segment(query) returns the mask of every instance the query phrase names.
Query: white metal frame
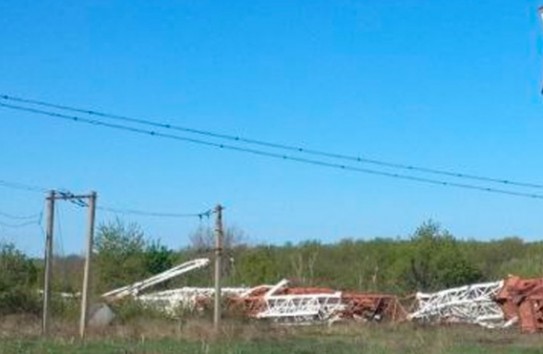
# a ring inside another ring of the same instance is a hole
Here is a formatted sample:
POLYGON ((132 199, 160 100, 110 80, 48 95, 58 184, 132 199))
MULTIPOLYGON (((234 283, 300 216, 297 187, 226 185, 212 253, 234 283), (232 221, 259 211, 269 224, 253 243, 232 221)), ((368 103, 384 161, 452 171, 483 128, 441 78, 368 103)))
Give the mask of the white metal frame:
POLYGON ((143 290, 172 278, 197 269, 207 266, 210 261, 206 258, 202 258, 189 261, 176 266, 163 272, 146 279, 102 294, 102 298, 109 300, 117 300, 129 296, 136 296, 143 290))
POLYGON ((342 292, 329 293, 299 294, 276 295, 275 293, 288 285, 288 280, 284 279, 269 289, 262 299, 264 306, 262 310, 254 315, 255 318, 263 319, 265 318, 283 322, 303 323, 313 321, 325 321, 331 319, 334 315, 343 310, 345 306, 342 302, 342 292))
POLYGON ((477 324, 489 328, 505 327, 510 324, 505 322, 503 311, 494 300, 499 291, 503 286, 503 281, 474 284, 445 290, 434 293, 416 293, 417 305, 417 310, 408 315, 408 319, 424 322, 452 322, 477 324))
POLYGON ((256 318, 291 319, 293 322, 320 321, 324 321, 329 319, 335 314, 345 308, 342 302, 341 292, 337 292, 332 294, 312 294, 290 295, 275 295, 264 299, 265 306, 263 310, 255 315, 256 318))
MULTIPOLYGON (((161 291, 137 296, 136 299, 147 305, 160 309, 171 315, 175 315, 178 309, 186 309, 191 311, 197 309, 198 301, 202 299, 211 299, 215 293, 215 288, 182 287, 183 288, 161 291)), ((221 297, 239 296, 248 290, 246 288, 221 288, 221 297)))

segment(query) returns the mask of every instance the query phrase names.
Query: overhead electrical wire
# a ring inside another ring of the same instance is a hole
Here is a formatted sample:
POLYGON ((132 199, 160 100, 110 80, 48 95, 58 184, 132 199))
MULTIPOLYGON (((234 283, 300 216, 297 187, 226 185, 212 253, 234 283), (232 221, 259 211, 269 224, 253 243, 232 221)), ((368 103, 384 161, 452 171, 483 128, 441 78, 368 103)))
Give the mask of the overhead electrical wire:
MULTIPOLYGON (((173 213, 157 212, 128 209, 115 208, 106 206, 97 206, 96 208, 99 210, 120 214, 130 214, 135 215, 157 217, 176 218, 195 217, 199 217, 208 216, 214 211, 210 210, 199 213, 173 213)), ((72 193, 68 191, 58 191, 59 194, 64 197, 71 202, 81 207, 88 207, 88 203, 82 198, 78 198, 72 193)))
POLYGON ((0 226, 6 227, 9 228, 20 228, 32 225, 40 225, 41 223, 41 214, 39 217, 33 220, 17 223, 7 223, 0 221, 0 226))
POLYGON ((97 209, 108 212, 116 213, 120 214, 133 215, 146 216, 153 217, 176 218, 190 218, 197 217, 199 218, 208 217, 214 213, 214 210, 208 210, 203 212, 197 213, 176 213, 156 212, 152 212, 139 210, 129 209, 124 209, 108 207, 102 207, 98 206, 97 209))
POLYGON ((14 221, 20 220, 20 222, 10 223, 12 222, 6 222, 0 221, 0 226, 12 228, 19 228, 27 226, 36 224, 40 225, 43 217, 43 212, 41 212, 29 215, 16 215, 0 211, 0 216, 12 220, 16 220, 14 221))
POLYGON ((56 255, 60 255, 60 257, 64 257, 65 254, 64 251, 63 228, 61 223, 62 217, 58 203, 56 203, 54 207, 55 207, 55 217, 56 231, 55 235, 56 239, 59 242, 54 242, 55 253, 56 255))
POLYGON ((0 180, 0 187, 4 187, 12 189, 27 191, 32 192, 36 192, 43 193, 48 191, 48 189, 42 187, 25 184, 17 182, 12 182, 4 180, 0 180))
POLYGON ((30 225, 34 225, 38 222, 36 221, 30 221, 26 222, 13 224, 11 223, 0 222, 0 226, 11 228, 20 228, 25 227, 30 225))
POLYGON ((187 133, 226 140, 253 145, 316 156, 344 160, 353 162, 371 164, 384 167, 419 172, 450 177, 496 183, 515 186, 543 189, 543 184, 515 181, 507 179, 497 178, 424 167, 406 164, 391 162, 358 156, 330 152, 291 145, 269 142, 261 140, 214 132, 171 124, 158 122, 145 119, 107 113, 95 110, 85 109, 64 105, 52 103, 34 99, 17 97, 9 95, 1 94, 0 99, 16 102, 37 105, 62 110, 86 114, 114 120, 179 131, 187 133))
POLYGON ((20 220, 35 219, 40 217, 42 213, 38 213, 30 215, 15 215, 8 213, 7 213, 0 211, 0 216, 3 217, 10 219, 16 220, 20 220))
POLYGON ((4 103, 0 103, 0 107, 8 108, 12 109, 75 122, 90 125, 98 126, 140 134, 203 145, 211 147, 263 156, 276 159, 287 160, 296 162, 324 167, 368 174, 412 181, 436 185, 468 189, 500 194, 537 199, 543 199, 543 195, 541 194, 508 190, 465 183, 453 182, 436 179, 371 169, 314 159, 283 154, 233 145, 220 143, 151 130, 133 127, 121 124, 105 122, 97 119, 93 119, 53 112, 40 109, 9 104, 4 103))
MULTIPOLYGON (((208 217, 216 212, 212 209, 197 213, 171 213, 151 211, 118 208, 98 205, 96 208, 103 211, 121 214, 129 214, 154 217, 175 218, 182 218, 197 217, 199 218, 208 217)), ((88 204, 83 199, 79 198, 72 199, 77 195, 66 190, 54 190, 56 193, 65 198, 74 204, 80 207, 88 207, 88 204)), ((30 186, 14 182, 4 180, 0 180, 0 186, 4 186, 8 188, 20 189, 20 186, 32 187, 32 191, 38 191, 42 192, 51 191, 51 189, 37 186, 30 186)), ((22 220, 36 218, 41 218, 43 214, 41 213, 26 216, 20 216, 7 213, 0 211, 0 216, 16 220, 22 220)))

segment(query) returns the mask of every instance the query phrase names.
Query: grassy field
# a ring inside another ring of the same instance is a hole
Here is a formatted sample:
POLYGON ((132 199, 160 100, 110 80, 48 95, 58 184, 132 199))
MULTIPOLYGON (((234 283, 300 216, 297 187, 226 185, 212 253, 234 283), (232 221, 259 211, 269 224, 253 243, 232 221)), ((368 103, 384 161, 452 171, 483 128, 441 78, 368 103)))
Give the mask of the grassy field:
POLYGON ((129 324, 118 324, 99 331, 93 331, 84 343, 77 339, 77 327, 75 323, 55 323, 53 338, 43 339, 39 337, 39 321, 9 318, 0 320, 0 353, 207 353, 211 354, 216 353, 331 353, 335 354, 352 353, 543 353, 543 335, 522 335, 516 330, 486 330, 478 327, 462 326, 450 326, 422 327, 409 324, 381 324, 377 325, 359 324, 289 328, 255 324, 226 322, 220 336, 214 336, 207 321, 191 321, 184 323, 167 322, 155 320, 145 320, 135 321, 129 324))

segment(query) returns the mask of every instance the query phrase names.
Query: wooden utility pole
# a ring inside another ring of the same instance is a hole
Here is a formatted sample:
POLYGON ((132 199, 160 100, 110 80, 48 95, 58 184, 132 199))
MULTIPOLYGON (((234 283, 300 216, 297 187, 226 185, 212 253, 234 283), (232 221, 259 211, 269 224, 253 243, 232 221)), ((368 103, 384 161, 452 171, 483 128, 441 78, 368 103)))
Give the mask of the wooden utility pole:
POLYGON ((51 293, 51 281, 52 267, 53 245, 54 217, 55 191, 50 191, 48 197, 46 197, 47 221, 45 247, 45 255, 44 259, 45 263, 44 278, 43 303, 42 324, 42 335, 48 335, 49 327, 49 319, 50 317, 49 308, 51 293))
POLYGON ((214 306, 214 329, 217 334, 220 328, 221 312, 221 266, 223 234, 222 213, 223 208, 219 203, 215 209, 216 218, 215 227, 215 272, 214 279, 215 283, 214 306))
POLYGON ((86 256, 84 270, 84 276, 82 290, 81 312, 80 321, 80 336, 83 340, 85 333, 88 318, 88 312, 89 290, 92 254, 94 233, 95 215, 97 194, 93 190, 88 197, 89 201, 88 226, 86 244, 86 256))

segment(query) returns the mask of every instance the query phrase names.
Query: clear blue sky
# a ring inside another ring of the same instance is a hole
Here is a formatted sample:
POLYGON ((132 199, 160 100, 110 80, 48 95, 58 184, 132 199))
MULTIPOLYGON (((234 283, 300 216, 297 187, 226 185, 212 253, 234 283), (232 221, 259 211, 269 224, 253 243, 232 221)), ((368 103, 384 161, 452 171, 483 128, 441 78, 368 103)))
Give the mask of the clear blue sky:
MULTIPOLYGON (((539 93, 543 71, 543 28, 537 14, 538 1, 283 1, 68 1, 1 1, 0 91, 8 94, 160 120, 191 127, 391 161, 534 182, 543 183, 542 130, 543 97, 539 93)), ((0 179, 53 187, 62 186, 75 192, 98 191, 100 204, 117 207, 177 212, 199 212, 220 202, 226 206, 225 220, 244 230, 253 242, 283 243, 314 239, 329 243, 345 237, 406 236, 427 219, 437 220, 458 237, 486 239, 515 235, 534 241, 543 236, 543 201, 433 186, 258 157, 61 121, 0 109, 0 179)), ((186 245, 188 233, 199 225, 197 220, 171 220, 131 217, 124 220, 138 222, 148 234, 175 248, 186 245)), ((83 246, 85 212, 65 203, 59 207, 64 252, 79 252, 83 246)), ((35 213, 43 208, 43 197, 37 194, 0 188, 0 211, 16 214, 35 213)), ((1 236, 33 254, 41 254, 44 240, 37 226, 20 229, 0 228, 1 236)), ((109 220, 113 215, 98 213, 99 221, 109 220)))

